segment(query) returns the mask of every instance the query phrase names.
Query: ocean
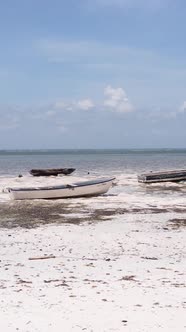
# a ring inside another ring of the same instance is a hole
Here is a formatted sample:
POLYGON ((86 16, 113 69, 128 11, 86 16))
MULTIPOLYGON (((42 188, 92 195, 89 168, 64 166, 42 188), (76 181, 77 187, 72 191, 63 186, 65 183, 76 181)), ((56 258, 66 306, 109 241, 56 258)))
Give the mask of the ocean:
POLYGON ((143 150, 137 150, 122 149, 118 150, 21 150, 17 151, 11 150, 0 150, 0 227, 35 227, 47 223, 63 223, 70 222, 72 223, 95 222, 107 219, 116 218, 122 215, 134 216, 143 214, 143 218, 149 219, 153 215, 157 215, 160 220, 177 220, 177 223, 182 222, 186 216, 186 207, 185 203, 186 183, 173 183, 155 184, 147 185, 138 183, 137 179, 137 175, 148 171, 153 171, 179 169, 186 169, 186 150, 169 149, 143 150), (41 186, 68 183, 85 179, 85 180, 104 176, 116 178, 114 185, 106 195, 89 198, 81 198, 52 201, 11 201, 6 190, 7 187, 41 186), (64 167, 72 167, 77 170, 70 176, 47 177, 34 177, 29 174, 29 170, 33 168, 62 168, 64 167))

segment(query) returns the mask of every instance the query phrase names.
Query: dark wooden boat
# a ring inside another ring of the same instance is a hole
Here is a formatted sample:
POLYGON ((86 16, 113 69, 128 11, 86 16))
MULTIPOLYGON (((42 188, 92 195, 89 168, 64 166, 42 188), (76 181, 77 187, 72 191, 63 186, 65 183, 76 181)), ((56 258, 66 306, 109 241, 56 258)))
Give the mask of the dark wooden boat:
POLYGON ((73 168, 60 168, 56 169, 34 169, 30 170, 30 174, 34 176, 56 176, 60 174, 67 175, 68 175, 75 171, 75 169, 73 168))
POLYGON ((138 182, 144 183, 148 183, 165 182, 175 182, 186 181, 186 170, 174 170, 170 171, 166 170, 168 171, 154 172, 152 172, 144 174, 139 175, 138 178, 138 182))

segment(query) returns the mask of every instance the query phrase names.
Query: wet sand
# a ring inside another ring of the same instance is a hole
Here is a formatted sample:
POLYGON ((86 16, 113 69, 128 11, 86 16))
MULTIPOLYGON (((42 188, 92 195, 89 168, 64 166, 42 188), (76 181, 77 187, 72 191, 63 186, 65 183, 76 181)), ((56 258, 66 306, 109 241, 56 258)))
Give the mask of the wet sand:
POLYGON ((27 201, 10 201, 0 204, 0 228, 9 228, 9 229, 18 227, 29 228, 37 227, 48 224, 63 224, 65 223, 74 224, 93 223, 105 220, 112 220, 112 217, 132 214, 137 216, 138 215, 143 214, 147 215, 158 214, 168 215, 176 213, 179 217, 170 219, 168 225, 178 227, 185 227, 186 219, 181 217, 186 214, 186 208, 176 206, 164 208, 160 208, 153 206, 137 208, 138 207, 122 208, 116 207, 110 208, 90 207, 87 203, 87 199, 85 199, 85 204, 83 204, 83 200, 79 203, 71 204, 71 200, 66 200, 39 200, 27 201))

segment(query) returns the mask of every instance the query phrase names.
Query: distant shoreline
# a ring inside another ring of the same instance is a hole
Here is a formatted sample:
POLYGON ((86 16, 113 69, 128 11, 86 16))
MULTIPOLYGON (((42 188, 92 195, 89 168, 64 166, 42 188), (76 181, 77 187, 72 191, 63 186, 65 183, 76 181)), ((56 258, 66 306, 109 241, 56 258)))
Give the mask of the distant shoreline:
POLYGON ((119 148, 115 148, 95 149, 91 148, 89 149, 85 149, 81 148, 83 149, 0 149, 0 155, 32 155, 37 154, 41 155, 41 154, 45 155, 50 154, 99 154, 139 154, 145 153, 146 154, 154 153, 156 154, 163 153, 186 153, 186 148, 130 148, 132 149, 126 148, 121 149, 119 148))

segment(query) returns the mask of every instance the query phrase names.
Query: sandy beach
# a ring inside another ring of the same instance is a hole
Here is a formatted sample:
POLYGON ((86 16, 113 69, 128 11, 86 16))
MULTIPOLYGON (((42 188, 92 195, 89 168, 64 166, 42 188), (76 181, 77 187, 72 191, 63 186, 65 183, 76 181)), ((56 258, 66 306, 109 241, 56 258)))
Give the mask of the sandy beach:
POLYGON ((172 214, 157 213, 146 215, 144 213, 116 215, 114 219, 74 224, 65 223, 57 225, 50 224, 30 229, 20 227, 0 230, 1 241, 0 276, 0 331, 12 332, 17 331, 26 332, 37 331, 41 332, 78 331, 129 331, 133 332, 166 331, 186 331, 185 311, 186 307, 185 278, 186 266, 185 243, 185 220, 168 222, 172 214))
MULTIPOLYGON (((72 183, 82 179, 81 174, 63 178, 34 178, 26 173, 20 178, 10 175, 0 176, 0 235, 1 239, 0 274, 0 330, 4 332, 77 332, 81 331, 94 332, 124 331, 131 332, 148 332, 152 331, 179 332, 186 331, 185 311, 186 307, 186 259, 185 240, 186 232, 185 183, 171 183, 147 185, 138 184, 135 170, 122 172, 122 162, 118 169, 114 168, 109 172, 117 178, 113 187, 103 196, 62 200, 36 200, 12 201, 7 192, 6 187, 22 187, 72 183)), ((95 174, 86 177, 98 177, 99 171, 95 174)))

